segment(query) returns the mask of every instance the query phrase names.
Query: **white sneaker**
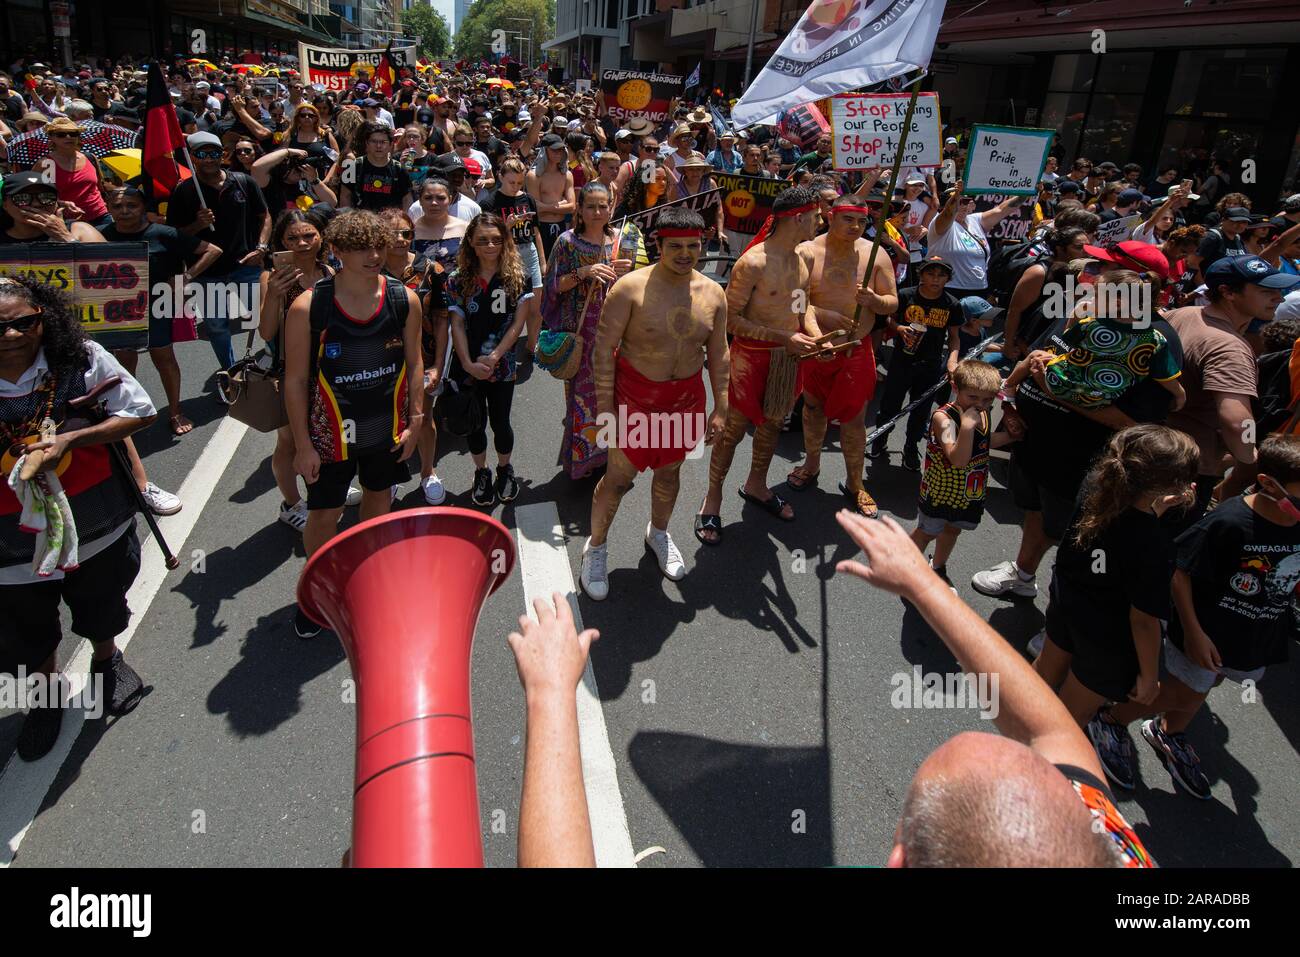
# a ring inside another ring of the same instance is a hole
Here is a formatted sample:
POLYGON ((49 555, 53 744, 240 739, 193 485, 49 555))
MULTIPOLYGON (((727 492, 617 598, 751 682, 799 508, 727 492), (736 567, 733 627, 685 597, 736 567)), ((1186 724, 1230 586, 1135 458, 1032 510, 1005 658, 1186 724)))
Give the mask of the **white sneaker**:
POLYGON ((1029 640, 1026 650, 1031 659, 1035 660, 1041 655, 1047 637, 1045 629, 1040 631, 1029 640))
POLYGON ((305 500, 300 500, 294 506, 287 506, 282 503, 279 510, 279 521, 290 526, 298 531, 303 532, 307 523, 308 514, 305 500))
POLYGON ((348 489, 345 501, 346 506, 353 507, 359 505, 362 499, 362 492, 359 486, 355 484, 351 484, 348 489))
POLYGON ((395 503, 399 497, 400 493, 400 485, 395 484, 390 487, 390 504, 395 503))
POLYGON ((1038 589, 1034 578, 1026 581, 1021 578, 1014 562, 1008 561, 999 564, 990 569, 978 572, 972 578, 971 585, 979 592, 990 597, 1000 597, 1009 593, 1014 596, 1032 598, 1037 596, 1038 589))
POLYGON ((645 535, 645 544, 655 555, 664 576, 673 581, 679 581, 684 577, 686 570, 681 554, 667 531, 658 531, 648 524, 645 535))
POLYGON ((608 596, 609 590, 607 567, 608 545, 592 546, 589 537, 584 544, 580 574, 580 582, 584 591, 592 600, 602 601, 608 596))
POLYGON ((176 495, 161 489, 152 482, 147 482, 142 494, 151 511, 157 515, 170 515, 179 512, 182 507, 181 501, 176 495))
POLYGON ((435 474, 422 479, 422 488, 426 502, 431 506, 438 506, 443 504, 446 498, 446 492, 442 480, 435 474))

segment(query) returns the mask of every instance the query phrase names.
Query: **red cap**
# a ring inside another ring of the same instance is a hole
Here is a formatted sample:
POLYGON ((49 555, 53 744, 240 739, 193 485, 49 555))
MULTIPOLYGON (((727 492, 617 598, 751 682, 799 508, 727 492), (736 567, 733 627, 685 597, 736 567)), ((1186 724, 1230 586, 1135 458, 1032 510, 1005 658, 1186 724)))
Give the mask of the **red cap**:
POLYGON ((1128 240, 1107 248, 1085 244, 1084 250, 1089 256, 1107 262, 1136 270, 1154 272, 1163 282, 1168 279, 1170 266, 1167 259, 1157 246, 1134 240, 1128 240))
POLYGON ((471 157, 463 157, 461 159, 467 174, 473 177, 478 177, 482 175, 482 168, 480 163, 475 159, 471 157))

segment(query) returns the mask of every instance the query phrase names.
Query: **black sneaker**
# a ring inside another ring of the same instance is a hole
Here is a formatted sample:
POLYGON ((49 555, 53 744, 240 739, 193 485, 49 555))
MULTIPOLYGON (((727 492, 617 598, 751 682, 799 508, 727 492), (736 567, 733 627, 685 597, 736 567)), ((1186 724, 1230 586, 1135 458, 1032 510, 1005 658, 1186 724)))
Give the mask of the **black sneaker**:
POLYGON ((92 663, 92 676, 102 676, 105 712, 116 717, 127 714, 138 705, 143 696, 143 682, 137 672, 126 662, 120 649, 115 651, 111 658, 105 661, 92 663))
POLYGON ((311 639, 317 637, 324 628, 304 614, 300 606, 295 606, 294 633, 301 639, 311 639))
POLYGON ((32 762, 39 760, 52 750, 60 734, 63 710, 59 704, 30 709, 26 715, 16 743, 16 752, 23 761, 32 762))
POLYGON ((1143 721, 1141 728, 1142 736, 1157 754, 1177 786, 1191 796, 1201 800, 1209 800, 1212 795, 1208 779, 1201 769, 1200 759, 1185 739, 1185 734, 1179 733, 1170 735, 1161 728, 1161 719, 1157 717, 1143 721))
POLYGON ((871 460, 877 460, 888 455, 886 444, 882 441, 876 441, 869 446, 866 452, 866 457, 871 460))
POLYGON ((902 454, 902 464, 903 468, 909 471, 918 472, 921 470, 921 461, 919 452, 915 444, 909 442, 904 447, 902 454))
POLYGON ((495 494, 502 503, 512 502, 519 494, 519 484, 515 477, 512 465, 497 466, 495 486, 495 494))
POLYGON ((484 507, 493 505, 495 501, 495 495, 492 480, 492 473, 489 468, 485 467, 476 470, 471 496, 473 504, 484 507))
POLYGON ((1118 787, 1127 790, 1134 789, 1137 767, 1137 762, 1134 743, 1127 728, 1110 720, 1107 712, 1102 709, 1089 722, 1085 730, 1095 749, 1106 776, 1118 787))

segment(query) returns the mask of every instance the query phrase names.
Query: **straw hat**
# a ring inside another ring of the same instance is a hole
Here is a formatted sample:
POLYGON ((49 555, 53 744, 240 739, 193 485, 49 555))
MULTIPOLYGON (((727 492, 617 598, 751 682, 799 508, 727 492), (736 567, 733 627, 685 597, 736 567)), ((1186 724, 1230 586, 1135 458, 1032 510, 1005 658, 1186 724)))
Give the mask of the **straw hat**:
POLYGON ((679 169, 684 170, 694 168, 712 169, 711 165, 703 155, 698 152, 693 152, 687 159, 677 165, 679 169))

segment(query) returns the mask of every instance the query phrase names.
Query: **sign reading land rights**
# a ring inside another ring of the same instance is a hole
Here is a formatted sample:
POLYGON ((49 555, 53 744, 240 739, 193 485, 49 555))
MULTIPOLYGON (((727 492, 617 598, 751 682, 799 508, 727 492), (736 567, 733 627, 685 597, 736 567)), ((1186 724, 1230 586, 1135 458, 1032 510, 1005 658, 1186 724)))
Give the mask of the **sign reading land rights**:
POLYGON ((1044 168, 1055 130, 975 125, 972 130, 963 180, 963 192, 969 194, 996 193, 1027 196, 1036 194, 1038 182, 1044 168))
MULTIPOLYGON (((910 96, 898 94, 838 94, 830 99, 833 167, 839 171, 859 170, 892 165, 897 153, 910 96)), ((902 165, 913 167, 938 167, 943 163, 939 100, 937 93, 923 93, 918 96, 903 151, 902 165)))

